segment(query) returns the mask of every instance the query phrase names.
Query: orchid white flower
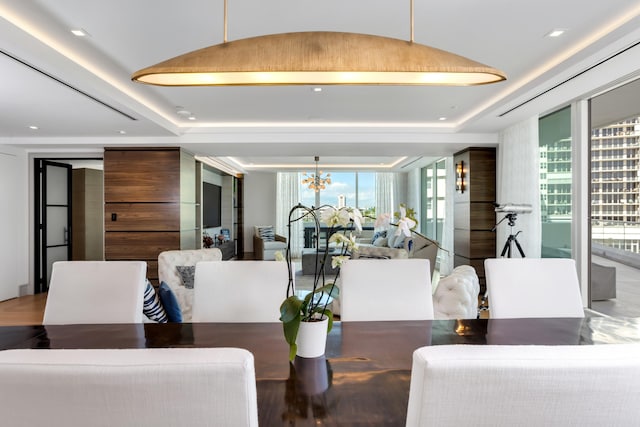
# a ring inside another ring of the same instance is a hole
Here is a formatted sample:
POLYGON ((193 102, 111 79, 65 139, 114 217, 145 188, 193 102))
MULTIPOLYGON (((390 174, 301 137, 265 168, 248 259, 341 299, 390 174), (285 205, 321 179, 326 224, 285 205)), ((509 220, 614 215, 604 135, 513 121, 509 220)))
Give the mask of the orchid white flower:
POLYGON ((356 239, 355 235, 351 232, 349 237, 341 233, 335 233, 330 236, 329 243, 335 243, 339 245, 342 244, 346 245, 346 249, 350 251, 353 250, 357 250, 357 246, 356 239))
POLYGON ((331 265, 334 269, 342 266, 342 265, 346 260, 350 259, 350 256, 342 255, 340 256, 333 256, 332 258, 331 265))
POLYGON ((397 227, 395 234, 397 236, 403 234, 408 237, 411 237, 412 233, 411 229, 415 227, 418 224, 413 220, 406 216, 406 210, 402 204, 400 207, 400 219, 398 220, 397 227))
POLYGON ((389 213, 384 213, 379 215, 376 219, 374 223, 374 227, 377 228, 388 228, 390 224, 391 218, 391 214, 389 213))
POLYGON ((321 215, 321 220, 329 226, 331 227, 338 226, 345 226, 349 223, 350 219, 349 212, 344 209, 338 209, 331 207, 327 207, 322 210, 321 215))
POLYGON ((350 210, 349 208, 349 213, 351 221, 353 221, 358 232, 362 232, 362 223, 364 220, 362 214, 360 210, 356 208, 351 208, 350 210))

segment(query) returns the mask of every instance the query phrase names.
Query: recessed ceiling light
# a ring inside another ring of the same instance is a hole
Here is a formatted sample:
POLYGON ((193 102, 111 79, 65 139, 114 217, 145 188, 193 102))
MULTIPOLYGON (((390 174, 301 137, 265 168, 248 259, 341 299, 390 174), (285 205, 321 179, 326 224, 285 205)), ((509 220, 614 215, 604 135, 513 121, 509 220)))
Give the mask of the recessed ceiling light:
POLYGON ((30 125, 29 128, 33 130, 38 130, 39 128, 39 127, 34 125, 30 125))
POLYGON ((188 117, 186 116, 191 116, 192 113, 189 111, 185 109, 180 109, 176 111, 177 114, 181 116, 188 117))
POLYGON ((196 117, 194 116, 190 116, 189 115, 188 120, 195 121, 196 119, 196 117))
POLYGON ((547 36, 545 37, 558 37, 564 34, 567 31, 564 29, 554 29, 545 35, 547 36))
POLYGON ((89 36, 88 31, 87 33, 84 29, 78 28, 80 29, 73 29, 72 28, 71 33, 78 37, 82 37, 89 36))
POLYGON ((312 90, 312 91, 317 93, 322 92, 323 89, 320 87, 314 87, 312 90))
POLYGON ((447 117, 439 117, 439 120, 442 121, 443 121, 447 120, 447 117))
POLYGON ((126 131, 125 130, 119 130, 119 134, 124 134, 122 135, 126 134, 126 131))

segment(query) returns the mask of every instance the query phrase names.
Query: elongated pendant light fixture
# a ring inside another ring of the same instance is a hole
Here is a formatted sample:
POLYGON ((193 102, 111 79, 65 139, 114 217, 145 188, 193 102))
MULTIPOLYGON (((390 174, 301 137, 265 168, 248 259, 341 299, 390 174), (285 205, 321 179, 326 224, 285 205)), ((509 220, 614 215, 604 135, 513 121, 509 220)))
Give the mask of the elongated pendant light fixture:
POLYGON ((227 0, 224 1, 224 39, 223 43, 187 53, 135 72, 132 76, 132 80, 148 84, 164 86, 301 85, 426 85, 457 86, 486 84, 505 80, 506 76, 502 71, 455 54, 414 42, 413 6, 414 0, 410 0, 411 20, 411 41, 364 34, 337 32, 300 32, 266 35, 227 42, 227 0))

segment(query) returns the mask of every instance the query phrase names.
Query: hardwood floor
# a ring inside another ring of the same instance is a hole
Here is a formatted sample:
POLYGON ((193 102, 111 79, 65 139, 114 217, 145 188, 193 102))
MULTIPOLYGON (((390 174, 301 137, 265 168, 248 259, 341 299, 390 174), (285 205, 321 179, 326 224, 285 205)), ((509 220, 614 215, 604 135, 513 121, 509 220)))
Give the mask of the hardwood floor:
POLYGON ((46 301, 46 293, 34 295, 29 295, 0 302, 0 326, 26 325, 41 324, 43 317, 44 309, 46 301))

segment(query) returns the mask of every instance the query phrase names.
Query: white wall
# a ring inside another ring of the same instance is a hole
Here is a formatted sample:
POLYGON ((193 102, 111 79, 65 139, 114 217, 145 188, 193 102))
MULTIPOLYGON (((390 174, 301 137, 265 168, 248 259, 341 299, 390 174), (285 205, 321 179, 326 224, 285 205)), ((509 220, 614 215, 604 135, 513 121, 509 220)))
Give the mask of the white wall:
POLYGON ((252 172, 244 176, 244 252, 253 252, 253 244, 254 226, 259 225, 276 225, 276 197, 277 173, 256 172, 252 172))
MULTIPOLYGON (((29 186, 27 159, 25 151, 5 146, 0 146, 0 300, 5 300, 19 296, 19 286, 28 283, 29 277, 29 227, 28 202, 29 186)), ((29 286, 27 291, 33 293, 33 286, 29 286)))

